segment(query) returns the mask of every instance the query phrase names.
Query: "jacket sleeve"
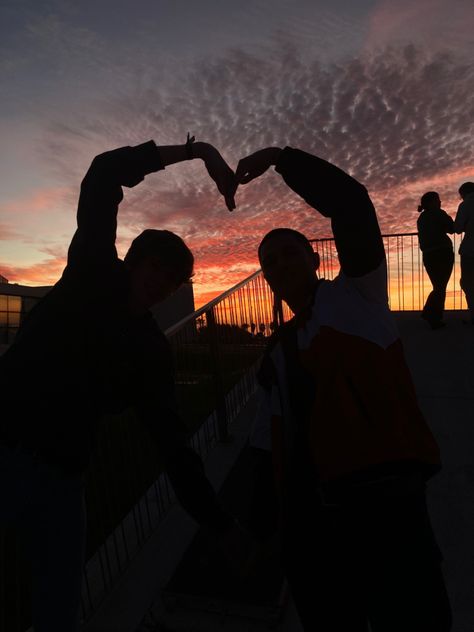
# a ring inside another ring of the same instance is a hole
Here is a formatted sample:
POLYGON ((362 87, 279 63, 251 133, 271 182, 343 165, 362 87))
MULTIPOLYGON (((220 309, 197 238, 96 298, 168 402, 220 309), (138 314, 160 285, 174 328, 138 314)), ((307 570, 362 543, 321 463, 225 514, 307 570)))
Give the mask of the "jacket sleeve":
POLYGON ((453 234, 454 232, 454 221, 444 210, 444 224, 446 233, 453 234))
POLYGON ((152 140, 148 142, 134 147, 124 147, 98 155, 91 164, 82 182, 77 213, 77 229, 70 245, 68 253, 68 268, 89 267, 95 270, 102 265, 106 265, 117 258, 115 246, 118 208, 123 198, 122 186, 133 187, 142 181, 147 174, 163 169, 158 148, 152 140))
POLYGON ((384 247, 374 207, 365 187, 339 168, 324 160, 300 150, 287 147, 279 154, 275 169, 281 174, 287 185, 324 216, 330 218, 342 271, 349 277, 361 277, 378 268, 385 259, 384 247))

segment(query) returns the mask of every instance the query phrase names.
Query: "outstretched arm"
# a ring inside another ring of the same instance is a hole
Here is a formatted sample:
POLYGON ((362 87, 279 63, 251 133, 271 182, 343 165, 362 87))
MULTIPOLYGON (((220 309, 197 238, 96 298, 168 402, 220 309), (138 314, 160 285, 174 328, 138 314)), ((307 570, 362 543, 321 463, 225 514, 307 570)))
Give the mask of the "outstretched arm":
POLYGON ((455 227, 453 218, 449 216, 446 212, 447 211, 443 211, 444 215, 445 216, 443 216, 446 233, 453 234, 455 231, 455 227))
POLYGON ((83 264, 105 264, 117 258, 115 246, 118 207, 123 198, 122 186, 133 187, 140 183, 147 174, 164 169, 166 166, 194 158, 203 160, 210 176, 215 181, 219 191, 224 195, 227 206, 231 211, 235 206, 234 201, 235 183, 234 174, 220 154, 212 145, 202 142, 181 145, 157 147, 153 140, 134 147, 124 147, 101 154, 94 159, 82 182, 77 215, 78 227, 69 249, 68 258, 68 267, 83 264))
POLYGON ((341 267, 345 274, 352 277, 362 276, 375 269, 381 264, 385 256, 383 244, 374 208, 365 187, 339 168, 324 160, 300 150, 287 147, 283 149, 271 147, 256 152, 240 161, 236 171, 236 179, 241 184, 249 182, 263 173, 272 165, 281 174, 287 185, 324 216, 330 218, 341 267))

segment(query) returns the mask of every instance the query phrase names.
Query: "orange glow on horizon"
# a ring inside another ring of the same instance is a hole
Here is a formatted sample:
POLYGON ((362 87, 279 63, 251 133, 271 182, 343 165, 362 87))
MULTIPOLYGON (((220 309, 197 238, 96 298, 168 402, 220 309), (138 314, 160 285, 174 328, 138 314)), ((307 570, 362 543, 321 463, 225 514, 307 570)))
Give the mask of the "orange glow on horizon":
MULTIPOLYGON (((391 310, 421 310, 426 299, 431 290, 431 284, 422 264, 422 259, 416 236, 385 238, 385 246, 388 264, 388 287, 391 310)), ((213 261, 211 265, 198 267, 193 285, 195 306, 196 310, 218 297, 250 275, 249 271, 255 271, 259 268, 252 261, 240 262, 240 267, 231 268, 218 265, 213 261)), ((4 266, 0 268, 0 272, 12 283, 34 286, 53 285, 60 277, 66 261, 60 256, 29 267, 19 268, 4 266)), ((459 285, 460 275, 458 249, 459 237, 455 236, 454 247, 456 253, 455 266, 447 288, 446 309, 465 309, 465 299, 459 285)), ((332 279, 338 273, 339 267, 333 241, 324 241, 315 245, 321 256, 320 278, 332 279)))

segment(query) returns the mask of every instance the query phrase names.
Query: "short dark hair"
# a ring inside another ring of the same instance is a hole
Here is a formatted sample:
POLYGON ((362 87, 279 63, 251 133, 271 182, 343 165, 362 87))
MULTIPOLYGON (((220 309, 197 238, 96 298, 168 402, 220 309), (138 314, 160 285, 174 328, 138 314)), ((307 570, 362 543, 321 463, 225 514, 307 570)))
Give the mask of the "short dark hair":
POLYGON ((258 248, 258 256, 260 261, 261 250, 264 244, 272 238, 279 235, 287 235, 293 237, 305 246, 309 253, 314 254, 314 250, 306 236, 300 232, 290 228, 281 227, 283 228, 277 228, 270 231, 264 236, 258 248))
POLYGON ((460 186, 458 191, 461 196, 462 197, 470 193, 474 192, 474 182, 473 182, 467 181, 469 182, 465 182, 460 186))
POLYGON ((176 280, 179 284, 189 282, 193 274, 194 256, 181 237, 170 231, 166 230, 146 229, 133 240, 127 253, 124 259, 125 263, 131 268, 147 257, 156 257, 163 265, 173 269, 176 280))

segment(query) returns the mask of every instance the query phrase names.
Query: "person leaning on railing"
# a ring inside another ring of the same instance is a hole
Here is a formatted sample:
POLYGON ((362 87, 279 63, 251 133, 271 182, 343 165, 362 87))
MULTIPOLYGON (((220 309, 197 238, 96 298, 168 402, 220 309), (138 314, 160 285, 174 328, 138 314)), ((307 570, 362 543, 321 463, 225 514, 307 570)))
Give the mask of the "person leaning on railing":
POLYGON ((77 215, 77 228, 69 248, 67 265, 59 282, 26 317, 13 344, 1 358, 2 414, 0 429, 0 522, 14 523, 25 540, 33 566, 33 620, 35 632, 71 632, 77 630, 84 548, 85 516, 83 505, 83 474, 87 467, 99 419, 104 413, 119 412, 132 406, 153 437, 180 502, 191 516, 212 531, 229 558, 242 555, 248 540, 218 502, 197 454, 186 445, 184 425, 176 413, 171 354, 168 342, 151 315, 149 308, 172 293, 193 275, 193 255, 180 237, 168 231, 147 229, 134 240, 123 262, 118 258, 115 246, 118 208, 123 197, 122 186, 134 187, 148 174, 163 170, 166 166, 192 158, 201 158, 231 211, 233 207, 234 174, 214 146, 204 143, 157 147, 153 141, 133 147, 124 147, 96 156, 82 182, 77 215))
MULTIPOLYGON (((323 215, 330 218, 342 272, 331 282, 317 277, 319 258, 304 235, 290 228, 277 228, 264 235, 258 252, 263 274, 277 297, 286 301, 296 316, 278 329, 272 338, 260 370, 260 407, 250 441, 270 469, 273 463, 276 490, 280 500, 279 529, 284 567, 296 606, 305 631, 321 630, 374 631, 447 632, 451 625, 451 613, 441 568, 441 555, 432 531, 426 505, 425 481, 440 470, 439 448, 420 410, 397 330, 388 306, 386 260, 375 210, 365 187, 331 163, 298 149, 269 147, 240 160, 236 173, 239 184, 247 183, 264 173, 272 164, 290 188, 323 215)), ((257 523, 252 530, 261 537, 257 523)))
POLYGON ((454 234, 454 221, 441 207, 441 202, 438 192, 430 191, 422 194, 418 208, 419 216, 417 220, 417 228, 420 248, 423 254, 423 263, 432 284, 433 288, 426 301, 422 311, 422 318, 426 320, 432 329, 438 329, 444 326, 443 317, 447 285, 452 272, 454 261, 453 243, 446 233, 454 234))

